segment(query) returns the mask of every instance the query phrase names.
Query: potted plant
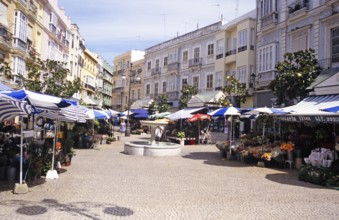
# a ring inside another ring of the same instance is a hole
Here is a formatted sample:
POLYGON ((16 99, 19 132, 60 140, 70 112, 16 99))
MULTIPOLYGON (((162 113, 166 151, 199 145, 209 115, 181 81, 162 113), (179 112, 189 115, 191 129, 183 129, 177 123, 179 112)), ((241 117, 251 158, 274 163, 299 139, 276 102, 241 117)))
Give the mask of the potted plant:
POLYGON ((106 144, 110 144, 111 142, 115 141, 115 138, 113 137, 108 137, 106 140, 106 144))
POLYGON ((180 141, 180 145, 183 146, 184 146, 184 143, 185 139, 184 141, 185 136, 185 132, 181 131, 177 133, 177 137, 178 137, 180 141))

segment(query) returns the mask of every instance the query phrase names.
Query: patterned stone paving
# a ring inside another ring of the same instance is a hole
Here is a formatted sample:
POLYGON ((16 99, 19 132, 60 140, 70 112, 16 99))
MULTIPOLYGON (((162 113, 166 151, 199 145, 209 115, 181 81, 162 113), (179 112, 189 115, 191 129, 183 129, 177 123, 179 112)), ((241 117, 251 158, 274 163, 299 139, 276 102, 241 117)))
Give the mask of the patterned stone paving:
POLYGON ((181 156, 169 157, 142 157, 123 154, 123 142, 129 140, 144 139, 148 136, 135 136, 121 137, 119 141, 114 142, 110 145, 100 145, 100 150, 77 150, 77 155, 73 158, 72 165, 63 169, 58 179, 46 181, 42 179, 29 189, 29 194, 12 194, 12 186, 0 181, 0 219, 129 219, 259 219, 276 219, 339 219, 339 191, 329 189, 297 180, 297 170, 263 168, 247 165, 237 161, 221 160, 219 153, 214 145, 194 145, 184 146, 181 156))

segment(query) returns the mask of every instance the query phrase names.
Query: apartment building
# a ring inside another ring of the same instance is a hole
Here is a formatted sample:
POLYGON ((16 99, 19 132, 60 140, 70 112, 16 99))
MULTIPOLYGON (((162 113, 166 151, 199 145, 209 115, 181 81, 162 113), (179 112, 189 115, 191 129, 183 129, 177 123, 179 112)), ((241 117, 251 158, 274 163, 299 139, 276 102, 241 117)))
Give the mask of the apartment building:
POLYGON ((203 93, 215 91, 215 41, 216 33, 221 30, 224 21, 220 21, 215 23, 188 33, 151 47, 145 50, 145 65, 144 88, 144 97, 146 100, 150 100, 156 97, 160 94, 166 94, 169 100, 174 108, 178 107, 178 103, 180 96, 180 91, 183 85, 186 84, 192 85, 198 88, 199 93, 203 93))
POLYGON ((98 62, 97 55, 86 49, 84 52, 84 65, 82 71, 81 81, 82 85, 81 92, 81 99, 85 104, 90 105, 98 105, 102 104, 96 95, 96 89, 98 70, 98 62))
POLYGON ((112 107, 112 99, 113 79, 113 68, 107 61, 102 58, 99 57, 99 77, 96 78, 102 78, 102 87, 99 86, 101 86, 100 82, 97 86, 98 89, 97 92, 101 92, 102 102, 103 100, 102 106, 107 109, 111 109, 112 107))
POLYGON ((12 70, 13 79, 8 81, 5 77, 1 77, 3 82, 15 88, 19 88, 23 86, 18 77, 20 75, 26 76, 26 59, 29 59, 33 56, 37 56, 43 60, 50 59, 64 62, 68 62, 68 57, 70 41, 70 21, 65 15, 63 10, 59 9, 57 5, 57 0, 52 0, 48 1, 44 0, 22 0, 18 1, 8 0, 4 0, 0 2, 0 57, 1 61, 8 63, 12 70))
MULTIPOLYGON (((323 69, 331 69, 339 66, 339 14, 339 0, 333 0, 257 0, 257 42, 256 71, 254 101, 254 106, 275 106, 275 98, 272 92, 268 88, 269 83, 278 75, 275 69, 275 65, 278 61, 282 61, 284 53, 289 52, 293 52, 310 48, 315 49, 317 58, 320 64, 323 69)), ((311 88, 315 94, 338 94, 338 84, 336 71, 325 80, 320 81, 311 88)))
MULTIPOLYGON (((256 19, 256 10, 253 10, 223 25, 220 31, 216 34, 215 45, 216 43, 215 62, 215 79, 214 81, 216 90, 220 90, 225 86, 227 86, 227 83, 224 78, 228 76, 233 76, 238 79, 241 83, 245 84, 251 95, 253 94, 253 84, 251 76, 255 71, 255 59, 256 19)), ((237 107, 253 107, 253 100, 252 96, 249 96, 245 103, 234 103, 233 97, 229 97, 237 107)))
MULTIPOLYGON (((113 92, 112 96, 113 102, 113 109, 119 111, 124 111, 128 109, 129 88, 131 88, 131 91, 138 96, 138 89, 139 85, 135 81, 139 73, 142 80, 143 76, 142 65, 144 58, 145 52, 137 50, 131 50, 126 52, 115 57, 113 62, 114 66, 113 79, 113 92), (130 87, 130 82, 132 82, 130 87), (139 70, 141 67, 141 71, 139 70)), ((142 93, 140 89, 140 98, 142 93)), ((142 82, 139 84, 142 85, 142 82)))
MULTIPOLYGON (((81 79, 82 74, 82 70, 84 67, 84 52, 86 48, 84 39, 82 38, 80 33, 79 28, 76 24, 72 24, 71 27, 71 34, 72 34, 70 47, 69 52, 69 61, 67 67, 69 68, 70 72, 68 76, 67 75, 67 80, 72 81, 76 79, 76 78, 80 78, 81 79)), ((80 92, 74 94, 73 97, 74 98, 78 100, 82 99, 81 98, 81 92, 79 91, 80 92)))

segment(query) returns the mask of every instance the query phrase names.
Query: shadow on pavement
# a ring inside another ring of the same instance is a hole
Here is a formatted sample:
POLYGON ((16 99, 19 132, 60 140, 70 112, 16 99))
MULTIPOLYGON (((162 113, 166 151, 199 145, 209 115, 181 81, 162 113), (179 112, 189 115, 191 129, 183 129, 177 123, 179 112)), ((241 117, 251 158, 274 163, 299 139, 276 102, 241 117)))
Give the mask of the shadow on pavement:
MULTIPOLYGON (((12 191, 14 188, 15 183, 19 183, 19 180, 15 181, 17 182, 0 181, 0 192, 8 191, 12 191)), ((43 178, 37 178, 37 179, 30 181, 26 182, 28 187, 31 188, 45 183, 45 179, 43 178)))
POLYGON ((296 169, 292 171, 289 171, 285 173, 281 173, 267 174, 265 178, 271 181, 282 184, 286 185, 290 185, 303 187, 312 188, 326 188, 324 187, 306 182, 298 180, 297 173, 296 169))
POLYGON ((237 161, 227 160, 222 158, 220 154, 221 153, 213 152, 191 152, 193 153, 189 153, 186 155, 182 156, 183 158, 197 160, 204 160, 204 163, 210 165, 218 166, 233 167, 239 167, 239 168, 243 167, 247 167, 250 165, 237 161))
POLYGON ((0 202, 0 207, 3 206, 16 208, 15 213, 25 216, 34 216, 41 215, 51 210, 55 211, 66 212, 72 216, 78 216, 82 219, 90 219, 97 220, 102 219, 102 213, 93 212, 101 208, 102 212, 108 215, 117 216, 130 216, 134 214, 133 210, 125 207, 121 207, 113 204, 104 203, 88 202, 77 202, 67 203, 63 204, 54 199, 45 199, 40 202, 36 202, 21 200, 13 200, 0 202))

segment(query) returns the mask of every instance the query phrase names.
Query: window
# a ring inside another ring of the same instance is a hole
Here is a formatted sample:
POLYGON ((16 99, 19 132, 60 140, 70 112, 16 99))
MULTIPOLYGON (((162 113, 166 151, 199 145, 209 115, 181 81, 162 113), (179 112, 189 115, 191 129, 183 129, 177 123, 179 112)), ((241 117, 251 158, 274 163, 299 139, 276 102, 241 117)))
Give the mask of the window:
POLYGON ((150 95, 150 84, 147 84, 146 87, 146 95, 150 95))
POLYGON ((7 14, 8 7, 4 3, 0 2, 0 14, 1 14, 0 18, 0 22, 3 26, 8 27, 7 14))
POLYGON ((187 78, 182 78, 181 82, 182 80, 181 87, 184 88, 182 87, 186 84, 188 84, 188 82, 187 78))
POLYGON ((166 93, 167 89, 167 83, 165 80, 162 84, 162 92, 165 93, 166 93))
POLYGON ((25 60, 23 58, 19 57, 14 57, 13 60, 13 71, 14 75, 19 75, 19 74, 23 76, 26 76, 25 71, 26 73, 26 69, 25 60))
POLYGON ((217 43, 217 54, 223 54, 224 52, 224 45, 223 38, 222 40, 218 40, 217 43))
POLYGON ((277 44, 273 43, 273 44, 266 45, 262 47, 259 48, 259 61, 258 72, 263 72, 270 71, 274 70, 277 59, 277 44))
POLYGON ((221 90, 223 78, 222 72, 218 72, 217 74, 216 72, 216 78, 215 76, 216 80, 216 87, 220 88, 221 90))
POLYGON ((168 64, 168 57, 164 57, 163 64, 165 66, 169 65, 168 64))
POLYGON ((250 44, 251 48, 249 49, 254 50, 255 40, 255 32, 254 28, 251 28, 250 31, 250 44))
POLYGON ((237 39, 234 37, 232 40, 232 50, 236 50, 237 44, 237 39))
POLYGON ((184 63, 188 62, 188 51, 184 51, 183 54, 183 61, 184 63))
POLYGON ((200 54, 200 48, 194 48, 194 63, 198 63, 199 62, 200 54))
POLYGON ((291 52, 296 52, 301 50, 305 50, 308 49, 308 30, 302 30, 304 31, 299 31, 296 33, 292 34, 291 38, 292 38, 291 48, 291 52))
POLYGON ((151 62, 150 60, 147 64, 147 70, 151 70, 151 62))
POLYGON ((239 34, 239 45, 237 46, 242 47, 247 46, 247 29, 239 31, 238 36, 239 34))
POLYGON ((198 76, 194 76, 193 79, 193 87, 197 88, 198 90, 199 86, 199 77, 198 76))
POLYGON ((155 83, 154 86, 154 93, 157 97, 158 93, 158 86, 159 88, 158 83, 155 83))
POLYGON ((332 63, 338 63, 339 61, 339 28, 336 28, 332 30, 332 41, 331 39, 332 47, 332 63))
POLYGON ((246 66, 240 66, 242 67, 238 67, 237 70, 236 79, 239 80, 240 83, 246 83, 246 66))
POLYGON ((141 95, 140 90, 139 88, 137 91, 137 98, 140 100, 141 95))
POLYGON ((207 74, 206 87, 208 89, 214 88, 213 87, 213 74, 209 74, 208 76, 207 74))
POLYGON ((160 63, 159 59, 156 59, 156 61, 155 68, 158 69, 159 67, 159 63, 160 63))
POLYGON ((134 95, 135 97, 134 91, 133 89, 132 92, 132 100, 134 100, 134 95))
POLYGON ((20 11, 16 11, 15 14, 15 18, 14 35, 15 38, 14 41, 15 46, 16 46, 24 50, 26 50, 27 37, 28 21, 27 17, 21 12, 20 11))
POLYGON ((273 12, 273 10, 275 10, 276 0, 261 0, 260 5, 260 13, 261 17, 265 16, 273 12))
POLYGON ((214 53, 214 44, 209 44, 208 47, 207 55, 213 55, 214 53))

